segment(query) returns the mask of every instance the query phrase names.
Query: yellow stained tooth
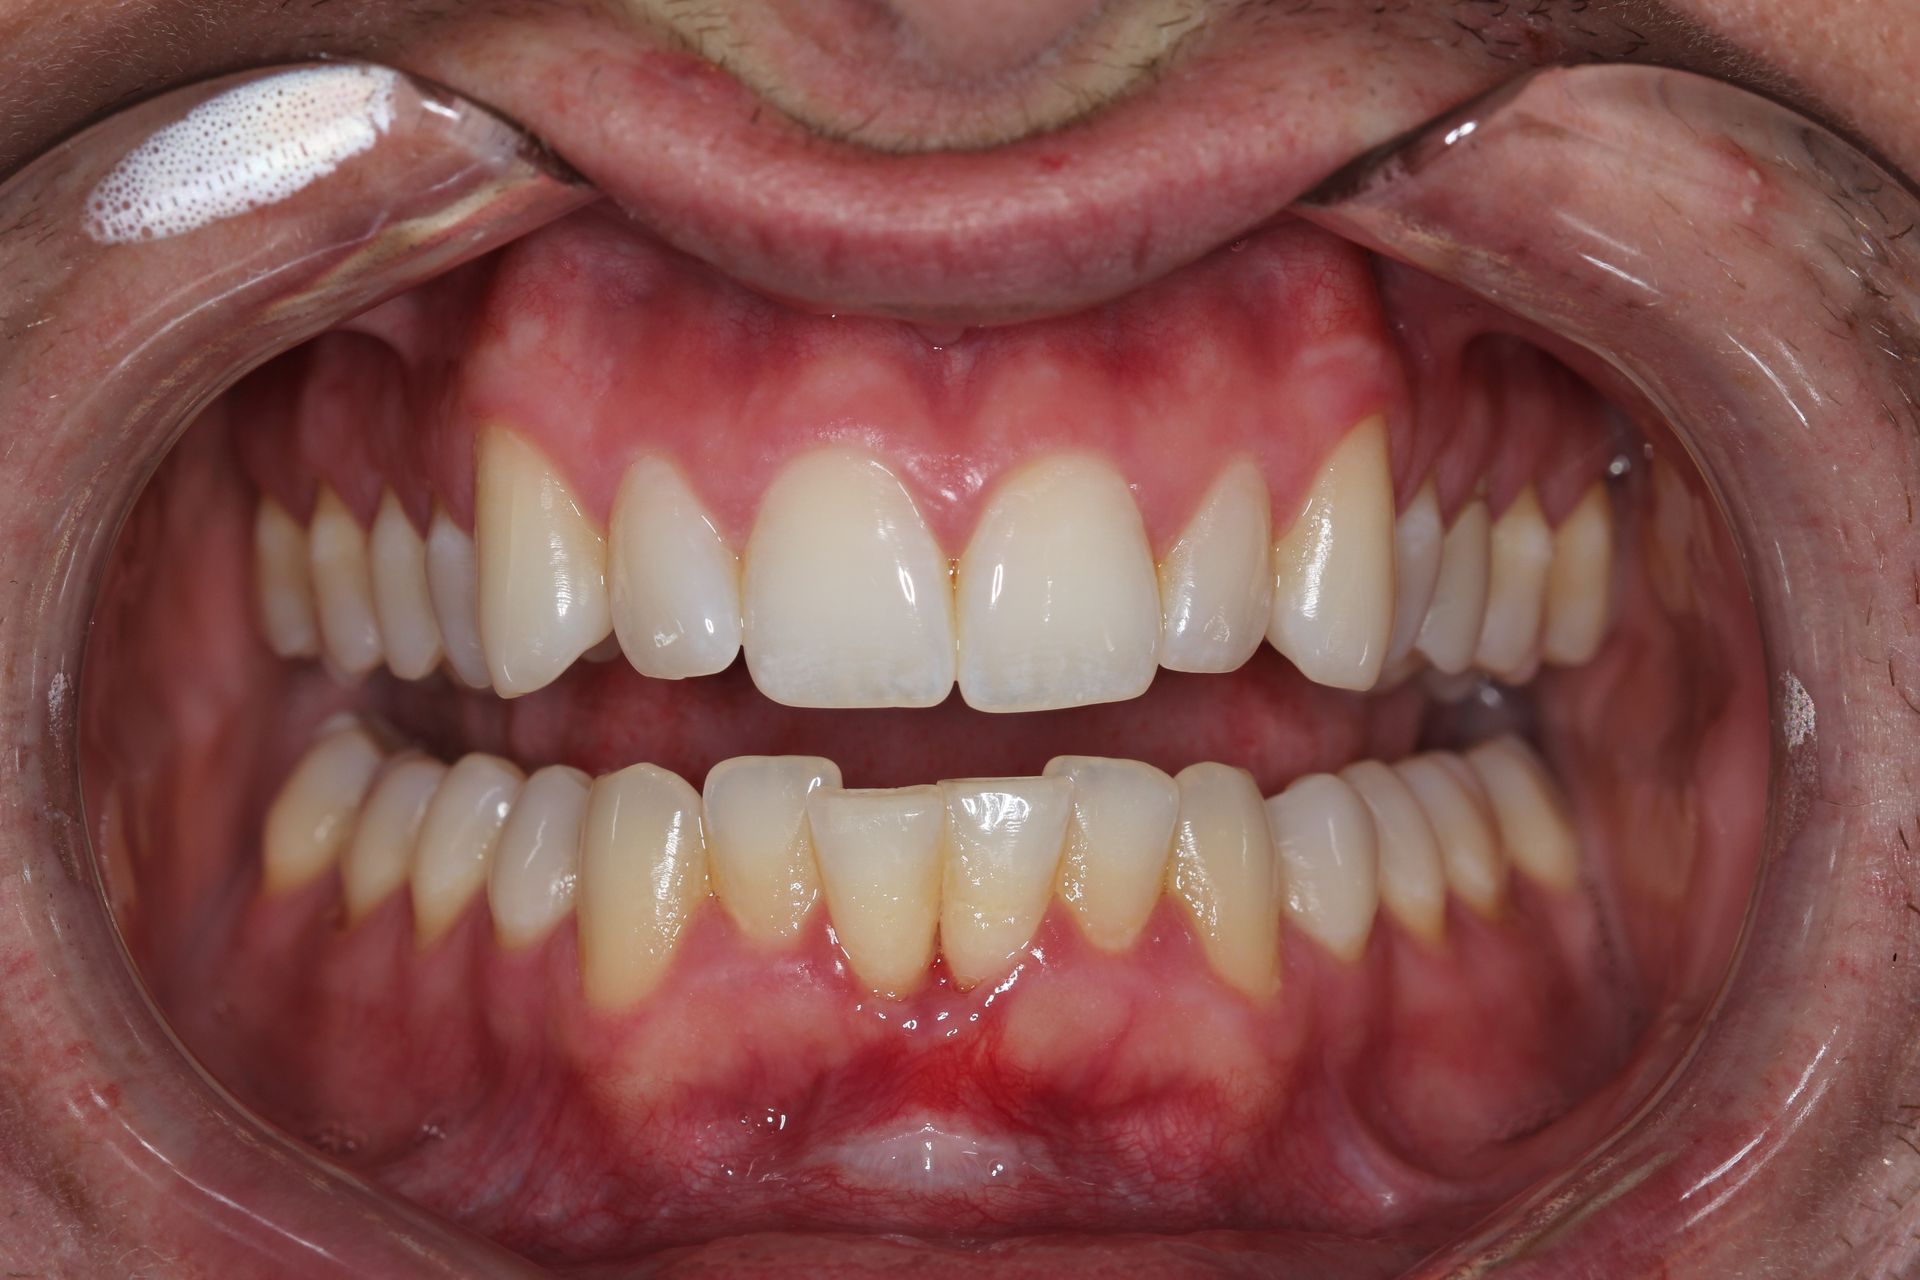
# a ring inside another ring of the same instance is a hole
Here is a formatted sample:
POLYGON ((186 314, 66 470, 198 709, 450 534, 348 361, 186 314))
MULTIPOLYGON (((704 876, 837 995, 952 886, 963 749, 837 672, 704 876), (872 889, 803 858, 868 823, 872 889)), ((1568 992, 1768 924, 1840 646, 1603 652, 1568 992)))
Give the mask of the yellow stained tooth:
POLYGON ((1510 734, 1467 751, 1466 760, 1484 786, 1507 858, 1523 874, 1549 888, 1567 892, 1577 885, 1579 873, 1578 841, 1559 790, 1541 762, 1525 744, 1510 734))
POLYGON ((1483 917, 1497 916, 1504 901, 1508 872, 1484 792, 1478 781, 1459 759, 1447 753, 1431 753, 1399 762, 1394 768, 1420 805, 1437 840, 1448 885, 1453 894, 1483 917))
POLYGON ((1253 778, 1247 772, 1214 762, 1190 766, 1175 777, 1180 802, 1167 887, 1183 906, 1212 968, 1227 982, 1257 1000, 1272 996, 1279 986, 1278 921, 1280 911, 1274 853, 1263 802, 1253 778))
POLYGON ((264 892, 275 895, 304 887, 334 865, 352 833, 365 797, 385 754, 364 726, 351 723, 323 734, 299 762, 280 789, 266 814, 263 846, 264 892))
POLYGON ((1518 683, 1527 679, 1537 665, 1549 568, 1553 551, 1553 539, 1532 487, 1525 488, 1491 528, 1489 581, 1486 611, 1475 652, 1475 665, 1503 679, 1518 683))
POLYGON ((1045 767, 1045 776, 1066 778, 1072 785, 1072 820, 1068 826, 1057 890, 1092 945, 1110 952, 1125 951, 1135 943, 1163 893, 1179 807, 1179 791, 1173 779, 1157 768, 1133 760, 1072 756, 1055 758, 1045 767))
POLYGON ((714 893, 742 934, 761 946, 780 947, 797 937, 821 892, 807 805, 808 798, 818 790, 841 787, 841 771, 828 759, 803 756, 737 757, 718 764, 708 775, 702 793, 714 893))
POLYGON ((907 996, 924 984, 934 956, 942 880, 941 842, 944 810, 940 789, 931 785, 882 790, 819 789, 808 799, 808 814, 830 921, 854 974, 876 993, 897 998, 907 996))
POLYGON ((320 645, 308 556, 307 533, 277 501, 263 496, 256 514, 254 558, 256 606, 262 631, 275 655, 285 658, 318 656, 320 645))
POLYGON ((699 794, 677 774, 642 763, 595 780, 590 793, 581 842, 580 880, 576 899, 583 991, 589 1003, 607 1011, 627 1008, 653 992, 666 973, 690 918, 708 890, 708 864, 699 794))
POLYGON ((1591 486, 1553 534, 1553 550, 1546 591, 1545 618, 1541 648, 1545 661, 1559 665, 1580 665, 1594 658, 1604 640, 1611 612, 1613 534, 1612 509, 1604 480, 1591 486))
POLYGON ((979 983, 1004 977, 1018 953, 1030 943, 1044 915, 1060 860, 1071 807, 1071 783, 1060 777, 943 781, 940 785, 946 812, 943 839, 944 872, 940 924, 940 950, 957 985, 964 990, 979 983))

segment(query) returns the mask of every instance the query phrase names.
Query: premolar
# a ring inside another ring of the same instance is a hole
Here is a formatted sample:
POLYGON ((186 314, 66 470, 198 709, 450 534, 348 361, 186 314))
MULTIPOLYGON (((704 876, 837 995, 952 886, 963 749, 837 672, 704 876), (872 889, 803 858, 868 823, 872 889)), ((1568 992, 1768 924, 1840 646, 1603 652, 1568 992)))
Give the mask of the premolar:
POLYGON ((1477 497, 1462 508, 1442 540, 1439 574, 1432 595, 1432 602, 1419 628, 1415 647, 1441 672, 1452 676, 1466 671, 1472 662, 1485 615, 1488 591, 1490 518, 1485 502, 1477 497))
POLYGON ((1303 776, 1267 802, 1267 813, 1280 869, 1288 918, 1337 957, 1351 963, 1363 954, 1379 902, 1379 873, 1376 828, 1367 805, 1354 788, 1337 776, 1322 773, 1303 776))
POLYGON ((1545 622, 1541 639, 1541 654, 1546 662, 1568 666, 1584 664, 1597 655, 1610 619, 1613 542, 1612 506, 1604 481, 1593 484, 1554 532, 1552 559, 1546 586, 1545 622))
POLYGON ((321 651, 308 555, 307 531, 273 498, 263 498, 255 515, 254 572, 256 606, 262 631, 274 653, 282 658, 315 657, 321 651))
POLYGON ((431 606, 425 543, 413 527, 397 497, 389 490, 384 494, 368 539, 375 610, 389 668, 399 677, 410 680, 424 678, 439 665, 442 655, 440 631, 431 606))
POLYGON ((523 948, 541 941, 572 909, 577 887, 580 844, 591 780, 583 771, 565 766, 550 766, 534 773, 522 788, 501 831, 488 877, 488 900, 497 939, 508 948, 523 948))
POLYGON ((1539 643, 1554 539, 1532 487, 1524 489, 1494 523, 1490 532, 1489 586, 1485 613, 1475 652, 1475 665, 1515 684, 1530 678, 1540 659, 1539 643))
POLYGON ((420 829, 431 801, 448 769, 443 763, 418 754, 407 754, 390 760, 377 779, 361 811, 342 864, 343 891, 349 923, 360 921, 407 881, 420 829))
POLYGON ((366 729, 354 721, 328 731, 308 750, 277 794, 266 815, 263 846, 264 888, 267 893, 288 892, 310 883, 333 865, 351 834, 363 801, 385 754, 366 729))
POLYGON ((448 931, 485 884, 501 830, 524 781, 524 774, 511 762, 486 754, 469 754, 450 767, 429 804, 416 842, 410 877, 417 940, 422 949, 431 945, 448 931))
POLYGON ((436 507, 427 532, 428 588, 447 663, 457 679, 470 688, 483 689, 491 686, 491 677, 479 627, 479 582, 477 557, 473 540, 444 509, 436 507))
POLYGON ((367 536, 353 514, 331 489, 321 488, 309 531, 310 570, 321 637, 327 658, 338 672, 351 676, 365 675, 383 661, 383 645, 374 605, 367 536))

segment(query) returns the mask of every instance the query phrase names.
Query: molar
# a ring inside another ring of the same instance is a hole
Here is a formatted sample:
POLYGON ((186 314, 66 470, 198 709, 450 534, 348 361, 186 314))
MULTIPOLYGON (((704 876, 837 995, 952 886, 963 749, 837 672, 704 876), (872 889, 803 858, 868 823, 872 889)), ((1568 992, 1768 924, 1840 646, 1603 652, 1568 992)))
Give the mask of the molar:
POLYGON ((1071 806, 1071 783, 1062 777, 944 781, 939 785, 945 808, 940 948, 957 985, 962 989, 1005 976, 1013 957, 1030 942, 1044 915, 1060 860, 1071 806))
POLYGON ((487 884, 490 910, 497 940, 511 950, 538 944, 571 911, 576 891, 581 838, 591 780, 579 769, 557 765, 538 770, 525 782, 500 833, 487 884))
POLYGON ((958 566, 956 583, 960 692, 970 706, 992 712, 1034 711, 1132 699, 1147 690, 1157 665, 1161 615, 1156 572, 1137 507, 1121 476, 1102 460, 1066 454, 1029 464, 1002 483, 987 507, 958 566))
POLYGON ((263 848, 263 891, 271 895, 302 888, 333 866, 350 836, 368 790, 385 754, 365 727, 353 721, 324 733, 299 761, 276 795, 265 817, 263 848))
POLYGON ((1444 939, 1447 884, 1439 844, 1418 800, 1395 770, 1374 759, 1352 763, 1340 773, 1368 805, 1376 827, 1381 900, 1388 913, 1412 935, 1436 947, 1444 939))
POLYGON ((665 459, 650 457, 635 461, 624 476, 612 510, 609 556, 613 626, 621 647, 633 667, 645 675, 667 680, 721 673, 735 660, 741 642, 741 605, 738 560, 679 471, 665 459))
POLYGON ((257 507, 254 542, 255 598, 259 623, 272 651, 281 658, 314 657, 321 651, 308 554, 307 533, 287 510, 271 497, 263 497, 257 507))
POLYGON ((1212 969, 1233 986, 1258 1000, 1271 996, 1278 988, 1278 903, 1275 858, 1262 799, 1250 773, 1219 763, 1199 763, 1184 769, 1175 778, 1180 800, 1167 888, 1182 903, 1212 969))
POLYGON ((1493 524, 1490 535, 1489 582, 1486 609, 1475 653, 1475 666, 1516 684, 1530 677, 1539 660, 1539 645, 1549 568, 1553 551, 1553 538, 1532 486, 1523 490, 1493 524))
POLYGON ((944 809, 939 788, 929 785, 886 790, 821 789, 808 798, 808 815, 831 925, 855 975, 877 993, 896 998, 909 995, 923 983, 933 958, 940 908, 942 870, 941 843, 944 809))
POLYGON ((760 691, 776 702, 803 707, 925 707, 943 702, 953 685, 955 669, 953 606, 949 565, 901 481, 880 461, 858 451, 829 447, 788 463, 765 494, 746 551, 742 583, 744 645, 749 670, 760 691))
POLYGON ((426 546, 429 591, 448 666, 459 681, 472 689, 491 688, 491 678, 479 631, 478 564, 473 540, 444 509, 436 507, 429 525, 426 546))
POLYGON ((1323 463, 1296 518, 1274 546, 1275 588, 1267 639, 1309 679, 1326 686, 1355 690, 1372 689, 1382 673, 1392 627, 1396 590, 1394 560, 1394 499, 1385 420, 1376 414, 1349 431, 1323 463))
POLYGON ((412 753, 392 759, 380 772, 365 803, 341 864, 348 923, 361 921, 407 881, 420 829, 429 805, 448 769, 443 763, 412 753))
POLYGON ((374 604, 366 533, 348 508, 330 488, 321 487, 309 531, 310 572, 316 599, 320 633, 327 658, 338 671, 350 676, 362 676, 381 664, 384 652, 374 604))
POLYGON ((1476 497, 1462 508, 1443 539, 1439 572, 1428 611, 1417 633, 1416 648, 1444 675, 1458 675, 1471 666, 1486 610, 1489 574, 1491 520, 1485 501, 1476 497))
POLYGON ((1509 734, 1468 750, 1466 759, 1484 787, 1506 856, 1521 873, 1549 888, 1568 892, 1576 885, 1579 873, 1578 842, 1558 788, 1531 749, 1509 734))
POLYGON ((686 926, 708 887, 707 859, 699 794, 678 775, 646 763, 598 778, 591 786, 581 841, 580 876, 576 908, 583 993, 591 1004, 610 1011, 629 1007, 653 991, 666 972, 686 926))
POLYGON ((807 808, 808 798, 818 790, 841 787, 841 772, 830 759, 803 756, 751 756, 722 761, 708 773, 702 792, 714 893, 742 934, 761 946, 781 946, 796 937, 819 897, 820 882, 807 808))
POLYGON ((486 882, 500 833, 525 778, 521 770, 506 760, 476 752, 463 757, 448 769, 427 808, 415 846, 410 878, 417 944, 423 949, 433 944, 454 924, 486 882))
POLYGON ((430 597, 425 543, 412 525, 394 492, 385 491, 368 539, 375 611, 389 669, 404 680, 422 679, 437 667, 442 657, 442 644, 430 597))
POLYGON ((1551 664, 1570 666, 1585 664, 1598 653, 1610 620, 1613 541, 1612 507, 1604 480, 1592 484, 1554 533, 1552 558, 1546 585, 1545 619, 1541 640, 1542 658, 1551 664))
POLYGON ((1376 829, 1369 809, 1356 790, 1340 777, 1325 773, 1302 776, 1265 803, 1284 888, 1284 901, 1289 919, 1338 958, 1352 964, 1362 957, 1379 903, 1379 864, 1376 829))
POLYGON ((1054 758, 1043 770, 1047 777, 1064 777, 1072 783, 1072 819, 1068 826, 1057 890, 1091 944, 1110 952, 1125 951, 1137 940, 1163 892, 1180 800, 1175 781, 1157 768, 1132 760, 1072 756, 1054 758))
POLYGON ((1226 469, 1217 479, 1158 569, 1162 616, 1161 667, 1190 672, 1227 672, 1241 667, 1253 654, 1267 631, 1274 583, 1270 500, 1265 478, 1251 462, 1243 460, 1226 469))
POLYGON ((475 539, 479 578, 479 630, 494 688, 506 698, 545 687, 608 634, 611 627, 604 534, 583 511, 570 486, 540 451, 506 427, 484 429, 479 442, 475 505, 475 539))

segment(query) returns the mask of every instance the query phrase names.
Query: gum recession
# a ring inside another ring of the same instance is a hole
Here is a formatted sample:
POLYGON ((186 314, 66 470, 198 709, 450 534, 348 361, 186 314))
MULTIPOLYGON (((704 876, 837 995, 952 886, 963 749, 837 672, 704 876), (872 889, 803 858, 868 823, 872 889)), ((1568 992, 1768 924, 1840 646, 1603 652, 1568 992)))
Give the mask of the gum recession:
MULTIPOLYGON (((212 414, 157 485, 159 537, 175 558, 145 563, 171 626, 103 628, 143 695, 114 706, 115 734, 168 743, 170 783, 117 810, 120 858, 170 864, 171 875, 119 878, 155 887, 134 915, 135 950, 168 956, 153 981, 184 1036, 243 1098, 399 1190, 537 1255, 596 1256, 762 1228, 904 1229, 946 1238, 1055 1228, 1177 1231, 1274 1225, 1367 1233, 1408 1222, 1435 1233, 1547 1167, 1583 1134, 1523 1135, 1563 1112, 1619 1064, 1632 1030, 1622 990, 1597 980, 1602 931, 1593 902, 1550 903, 1521 891, 1513 913, 1491 927, 1454 912, 1447 951, 1424 952, 1383 925, 1365 965, 1342 972, 1290 937, 1285 995, 1273 1009, 1252 1010, 1207 976, 1182 928, 1164 911, 1149 943, 1119 959, 1088 954, 1056 920, 1012 991, 959 996, 941 985, 906 1007, 862 1004, 818 935, 809 950, 777 959, 746 953, 712 909, 697 921, 664 994, 627 1018, 603 1020, 580 1009, 569 931, 530 956, 501 955, 477 912, 439 949, 415 957, 400 902, 341 939, 333 888, 259 907, 243 874, 263 796, 320 714, 346 699, 313 670, 283 670, 254 643, 244 600, 247 490, 232 470, 223 415, 245 420, 255 474, 273 439, 287 439, 370 512, 377 470, 395 481, 433 468, 458 511, 466 501, 467 360, 458 376, 385 384, 369 430, 366 400, 303 393, 292 431, 273 430, 274 373, 212 414), (864 1189, 817 1166, 929 1121, 1011 1157, 992 1186, 951 1192, 864 1189), (431 443, 411 459, 402 443, 412 422, 431 443), (234 792, 231 809, 182 801, 234 792), (206 705, 272 709, 207 718, 206 705)), ((1448 474, 1464 478, 1492 456, 1496 506, 1538 462, 1552 510, 1579 486, 1551 480, 1571 455, 1592 475, 1592 452, 1558 445, 1539 463, 1564 399, 1547 371, 1491 387, 1465 358, 1424 368, 1415 423, 1393 363, 1379 360, 1406 488, 1443 449, 1448 474)), ((1247 322, 1262 342, 1355 330, 1388 351, 1363 259, 1345 248, 1289 227, 1199 268, 1226 276, 1264 253, 1291 269, 1265 279, 1314 281, 1247 322)), ((632 449, 631 394, 651 370, 663 392, 703 385, 676 357, 579 363, 622 370, 618 397, 566 361, 546 368, 522 350, 522 405, 543 385, 601 433, 581 432, 573 448, 632 449)), ((565 238, 519 245, 490 281, 479 272, 439 287, 477 307, 480 346, 513 330, 498 313, 533 295, 623 351, 622 310, 591 291, 538 290, 516 267, 568 261, 565 238)), ((1357 754, 1352 698, 1321 704, 1276 676, 1281 721, 1308 723, 1270 764, 1282 777, 1357 754)), ((1337 370, 1318 370, 1326 395, 1294 394, 1288 405, 1331 405, 1273 448, 1278 467, 1307 468, 1294 446, 1352 422, 1337 370)), ((458 328, 414 297, 365 322, 411 341, 458 328)), ((1204 275, 1170 280, 1141 304, 1199 309, 1204 275)), ((688 291, 725 289, 658 255, 646 277, 688 291)), ((935 512, 949 545, 990 469, 935 512)), ((1172 715, 1152 730, 1184 752, 1196 737, 1172 715)), ((927 429, 956 458, 995 444, 927 429)), ((619 247, 602 224, 561 229, 609 252, 619 247)), ((840 321, 870 343, 906 342, 897 330, 840 321)), ((1144 504, 1159 541, 1174 499, 1144 504)), ((445 369, 453 351, 415 348, 421 367, 445 369)), ((612 764, 660 756, 619 741, 612 764)), ((578 742, 528 762, 593 754, 578 742)), ((750 466, 722 473, 757 493, 750 466)), ((1205 745, 1184 759, 1243 756, 1205 745)), ((1156 431, 1116 439, 1146 451, 1156 431)), ((712 494, 729 524, 745 513, 712 494)), ((1386 735, 1406 746, 1410 716, 1386 735)), ((581 679, 641 686, 610 672, 581 679)), ((287 485, 306 465, 275 469, 287 485)))

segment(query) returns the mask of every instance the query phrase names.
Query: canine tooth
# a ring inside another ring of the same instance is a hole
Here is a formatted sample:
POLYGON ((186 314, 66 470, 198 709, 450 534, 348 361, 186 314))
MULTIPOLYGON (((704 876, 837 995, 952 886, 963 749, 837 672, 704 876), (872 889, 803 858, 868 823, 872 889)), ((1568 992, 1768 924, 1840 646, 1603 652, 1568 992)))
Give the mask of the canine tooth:
POLYGON ((369 537, 373 598, 388 667, 399 677, 410 680, 421 679, 433 671, 442 657, 441 638, 432 608, 428 581, 425 543, 413 527, 395 493, 385 491, 369 537))
POLYGON ((1610 611, 1613 539, 1611 504, 1604 481, 1591 486, 1553 534, 1553 552, 1547 580, 1545 612, 1541 649, 1545 661, 1560 665, 1580 665, 1594 658, 1604 638, 1610 611))
POLYGON ((604 1009, 623 1009, 648 995, 663 977, 686 926, 708 887, 707 860, 699 794, 680 776, 646 763, 595 780, 590 791, 583 831, 577 907, 583 991, 590 1002, 604 1009))
POLYGON ((1430 478, 1395 521, 1396 602, 1386 665, 1391 669, 1407 662, 1434 596, 1441 569, 1442 549, 1445 536, 1434 482, 1430 478))
POLYGON ((591 779, 579 769, 557 765, 535 771, 521 790, 502 829, 488 877, 488 900, 497 940, 510 949, 538 944, 572 907, 578 878, 581 836, 591 779))
POLYGON ((722 761, 707 776, 703 790, 705 825, 714 891, 721 905, 746 937, 763 946, 781 945, 795 937, 820 895, 820 881, 807 814, 807 798, 820 789, 841 787, 841 772, 831 760, 802 756, 751 756, 722 761))
POLYGON ((957 985, 962 989, 1005 976, 1015 955, 1030 942, 1043 917, 1060 861, 1071 804, 1071 784, 1062 777, 949 780, 939 784, 945 807, 940 948, 957 985))
POLYGON ((1367 805, 1356 790, 1340 777, 1325 773, 1302 776, 1265 804, 1279 865, 1287 913, 1294 923, 1338 958, 1351 963, 1363 956, 1379 901, 1379 872, 1376 828, 1367 805))
POLYGON ((512 431, 499 426, 489 428, 480 436, 475 505, 475 539, 479 572, 479 629, 494 687, 503 697, 517 696, 546 686, 609 633, 611 621, 606 578, 606 545, 603 533, 584 513, 570 486, 540 451, 512 431))
POLYGON ((1300 512, 1274 547, 1275 588, 1268 637, 1274 647, 1317 684, 1363 691, 1374 686, 1383 667, 1392 626, 1396 591, 1394 560, 1394 499, 1385 420, 1376 414, 1349 431, 1325 461, 1309 490, 1300 512))
POLYGON ((1507 858, 1522 873, 1547 887, 1564 891, 1572 889, 1578 881, 1578 843, 1558 788, 1534 753, 1516 737, 1505 735, 1470 750, 1465 757, 1485 788, 1507 858))
POLYGON ((390 761, 374 781, 342 861, 345 904, 349 922, 358 922, 407 882, 416 843, 428 807, 448 768, 444 764, 421 755, 408 755, 390 761))
POLYGON ((309 530, 310 572, 315 594, 320 633, 326 655, 338 670, 354 676, 363 675, 382 663, 383 647, 374 606, 366 533, 344 503, 330 488, 321 488, 309 530))
POLYGON ((1121 476, 1104 462, 1079 455, 1063 455, 1028 465, 1000 484, 959 563, 956 582, 960 690, 968 705, 984 711, 1021 712, 1125 700, 1145 692, 1155 672, 1161 623, 1156 573, 1138 509, 1121 476))
POLYGON ((301 888, 332 866, 346 843, 384 753, 364 727, 352 722, 325 733, 303 756, 279 790, 265 817, 263 848, 263 888, 269 895, 301 888))
POLYGON ((472 538, 437 506, 430 522, 427 540, 428 587, 448 666, 462 683, 474 689, 490 688, 491 678, 479 631, 477 558, 472 538))
POLYGON ((449 768, 428 806, 415 846, 410 875, 416 938, 422 948, 434 943, 454 924, 486 881, 502 827, 525 779, 523 773, 511 763, 491 755, 476 753, 465 756, 449 768))
POLYGON ((1475 664, 1501 678, 1520 682, 1537 662, 1547 580, 1554 540, 1532 488, 1528 486, 1493 524, 1490 536, 1490 572, 1486 610, 1475 653, 1475 664))
POLYGON ((887 790, 821 789, 808 798, 808 814, 831 926, 857 978, 882 995, 901 998, 921 986, 934 955, 934 940, 940 913, 943 807, 939 788, 930 785, 887 790))
POLYGON ((255 595, 260 625, 272 651, 282 658, 313 657, 319 653, 319 637, 309 563, 307 533, 290 514, 272 497, 263 497, 256 512, 254 549, 255 595))
POLYGON ((1132 760, 1071 756, 1049 761, 1044 775, 1064 777, 1072 783, 1072 818, 1067 830, 1057 890, 1090 942, 1106 951, 1122 951, 1133 945, 1162 895, 1180 801, 1174 780, 1157 768, 1132 760))
POLYGON ((765 493, 746 551, 742 585, 744 612, 743 640, 749 670, 759 690, 778 703, 807 707, 937 706, 952 689, 955 663, 952 594, 948 563, 903 485, 885 465, 861 451, 828 447, 789 463, 765 493))
POLYGON ((1243 460, 1226 469, 1216 480, 1158 570, 1162 617, 1161 667, 1190 672, 1225 672, 1237 669, 1251 657, 1266 633, 1274 584, 1269 492, 1263 474, 1250 462, 1243 460))
POLYGON ((609 540, 609 568, 613 626, 628 660, 640 673, 665 680, 721 673, 732 663, 740 648, 741 611, 738 560, 678 470, 663 458, 650 457, 638 460, 627 470, 613 505, 609 540))
POLYGON ((1443 538, 1440 567, 1429 608, 1419 630, 1416 647, 1442 674, 1457 675, 1470 667, 1486 610, 1490 552, 1490 518, 1485 501, 1476 498, 1464 506, 1443 538))
POLYGON ((1447 884, 1438 841, 1416 797, 1396 772, 1377 760, 1355 762, 1340 773, 1366 803, 1375 821, 1380 879, 1380 898, 1387 911, 1412 935, 1436 946, 1444 936, 1447 884))
POLYGON ((1278 987, 1278 906, 1275 859, 1263 802, 1250 773, 1218 763, 1200 763, 1185 768, 1175 778, 1180 801, 1166 886, 1184 907, 1211 967, 1232 985, 1256 999, 1270 996, 1278 987))
POLYGON ((1506 870, 1483 793, 1468 771, 1451 768, 1459 761, 1440 752, 1403 760, 1394 768, 1419 803, 1437 840, 1449 889, 1482 916, 1491 916, 1498 910, 1505 891, 1506 870))

